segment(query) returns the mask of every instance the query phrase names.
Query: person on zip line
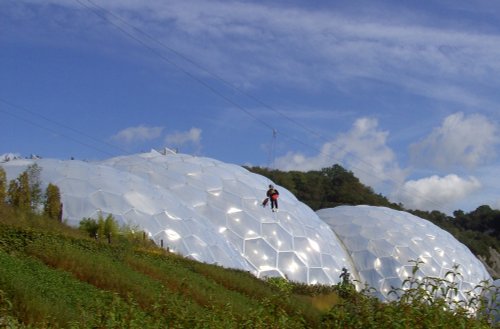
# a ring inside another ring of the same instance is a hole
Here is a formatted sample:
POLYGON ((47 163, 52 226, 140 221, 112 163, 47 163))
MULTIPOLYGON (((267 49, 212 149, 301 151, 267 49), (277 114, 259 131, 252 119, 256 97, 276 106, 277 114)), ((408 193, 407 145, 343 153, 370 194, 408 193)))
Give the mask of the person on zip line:
POLYGON ((271 209, 273 212, 277 212, 278 210, 278 202, 279 194, 278 190, 275 189, 273 185, 269 185, 269 188, 266 194, 268 196, 267 197, 262 204, 264 208, 270 200, 271 203, 271 209))

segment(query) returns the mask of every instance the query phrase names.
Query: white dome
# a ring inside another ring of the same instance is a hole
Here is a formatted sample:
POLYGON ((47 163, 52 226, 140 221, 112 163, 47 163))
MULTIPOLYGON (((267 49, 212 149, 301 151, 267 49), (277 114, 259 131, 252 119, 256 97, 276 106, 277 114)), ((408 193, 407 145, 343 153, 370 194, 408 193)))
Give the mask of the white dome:
POLYGON ((90 163, 71 160, 65 161, 40 159, 36 160, 14 160, 3 164, 9 179, 13 179, 35 161, 42 169, 41 177, 44 184, 53 183, 60 187, 64 207, 63 217, 75 227, 83 217, 95 217, 100 213, 113 214, 119 223, 138 227, 148 232, 158 244, 163 239, 164 246, 197 260, 250 271, 259 277, 268 276, 286 276, 291 280, 300 282, 332 284, 338 282, 341 269, 345 267, 354 272, 348 256, 331 230, 311 209, 299 201, 287 190, 278 186, 280 211, 275 213, 261 206, 270 182, 267 178, 254 174, 239 166, 227 164, 211 159, 171 153, 164 155, 154 151, 148 153, 114 158, 98 163, 90 163))
POLYGON ((466 292, 471 290, 483 280, 491 280, 490 276, 483 265, 470 251, 466 246, 459 242, 450 234, 428 221, 405 212, 382 207, 362 206, 341 206, 334 208, 316 211, 320 218, 328 224, 340 239, 351 257, 359 277, 361 281, 376 289, 380 294, 379 298, 386 299, 391 287, 400 288, 404 280, 411 276, 414 263, 408 261, 420 259, 424 262, 416 274, 417 277, 434 277, 445 278, 447 272, 453 270, 454 263, 459 265, 458 272, 462 274, 458 279, 459 299, 467 300, 466 292))

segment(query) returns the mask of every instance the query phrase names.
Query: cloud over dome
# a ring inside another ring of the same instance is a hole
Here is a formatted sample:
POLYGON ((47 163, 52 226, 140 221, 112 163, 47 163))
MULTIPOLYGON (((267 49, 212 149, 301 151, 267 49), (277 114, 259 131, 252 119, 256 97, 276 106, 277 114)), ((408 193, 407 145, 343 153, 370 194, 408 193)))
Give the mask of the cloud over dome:
POLYGON ((463 178, 453 174, 442 177, 435 175, 417 180, 410 180, 404 183, 401 189, 393 194, 393 198, 403 203, 407 208, 425 210, 433 210, 439 207, 442 209, 447 208, 452 210, 455 203, 461 200, 480 188, 482 184, 474 177, 463 178))
POLYGON ((431 166, 444 169, 445 168, 462 165, 470 168, 487 162, 496 156, 496 150, 495 148, 498 144, 498 127, 484 116, 477 114, 473 114, 466 116, 461 111, 445 118, 441 126, 434 129, 426 138, 419 142, 411 145, 411 149, 412 161, 417 164, 431 166))

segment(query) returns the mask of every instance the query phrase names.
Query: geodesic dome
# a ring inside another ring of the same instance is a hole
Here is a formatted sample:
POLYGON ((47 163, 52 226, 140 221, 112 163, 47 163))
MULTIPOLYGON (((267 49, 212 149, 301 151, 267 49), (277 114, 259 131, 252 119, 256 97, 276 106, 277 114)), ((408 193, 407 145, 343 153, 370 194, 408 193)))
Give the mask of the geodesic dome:
POLYGON ((282 276, 298 282, 332 284, 338 282, 341 269, 345 267, 354 272, 347 255, 337 238, 326 224, 308 207, 299 201, 287 190, 278 186, 280 194, 280 212, 274 213, 261 205, 270 181, 262 176, 251 173, 242 167, 207 158, 154 151, 147 153, 115 158, 96 163, 71 160, 66 161, 45 159, 27 160, 13 160, 2 164, 7 173, 9 179, 13 179, 35 161, 42 168, 41 177, 44 184, 53 183, 60 187, 63 206, 63 216, 70 225, 77 226, 81 218, 112 214, 119 223, 137 227, 148 232, 157 243, 164 240, 164 247, 201 261, 249 271, 259 277, 268 276, 282 276))
POLYGON ((340 239, 350 256, 361 281, 378 290, 380 300, 389 299, 388 293, 393 288, 401 288, 404 280, 411 276, 414 263, 409 261, 418 259, 422 261, 416 274, 416 278, 433 277, 452 279, 448 272, 453 272, 455 264, 459 265, 457 270, 461 275, 456 278, 459 300, 467 300, 466 292, 473 290, 477 284, 484 280, 491 280, 490 276, 483 265, 471 252, 466 246, 456 240, 452 235, 426 220, 405 212, 382 207, 364 206, 341 206, 336 208, 324 209, 317 211, 318 216, 327 223, 340 239))

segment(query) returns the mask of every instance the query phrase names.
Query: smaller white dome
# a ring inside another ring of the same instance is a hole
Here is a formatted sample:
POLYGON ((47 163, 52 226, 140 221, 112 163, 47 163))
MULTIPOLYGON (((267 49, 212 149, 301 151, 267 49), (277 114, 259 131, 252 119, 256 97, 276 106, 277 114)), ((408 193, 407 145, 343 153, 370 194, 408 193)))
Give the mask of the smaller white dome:
POLYGON ((382 207, 364 206, 341 206, 336 208, 324 209, 316 211, 320 218, 328 224, 340 239, 351 257, 361 281, 376 289, 381 299, 390 299, 388 294, 393 288, 401 288, 404 280, 411 276, 414 263, 417 259, 423 262, 415 274, 416 278, 433 277, 452 279, 448 272, 453 272, 455 263, 459 266, 457 271, 461 274, 454 279, 458 286, 458 299, 467 300, 466 292, 470 291, 483 280, 492 280, 484 266, 472 253, 467 247, 455 239, 452 235, 426 220, 405 212, 382 207))

